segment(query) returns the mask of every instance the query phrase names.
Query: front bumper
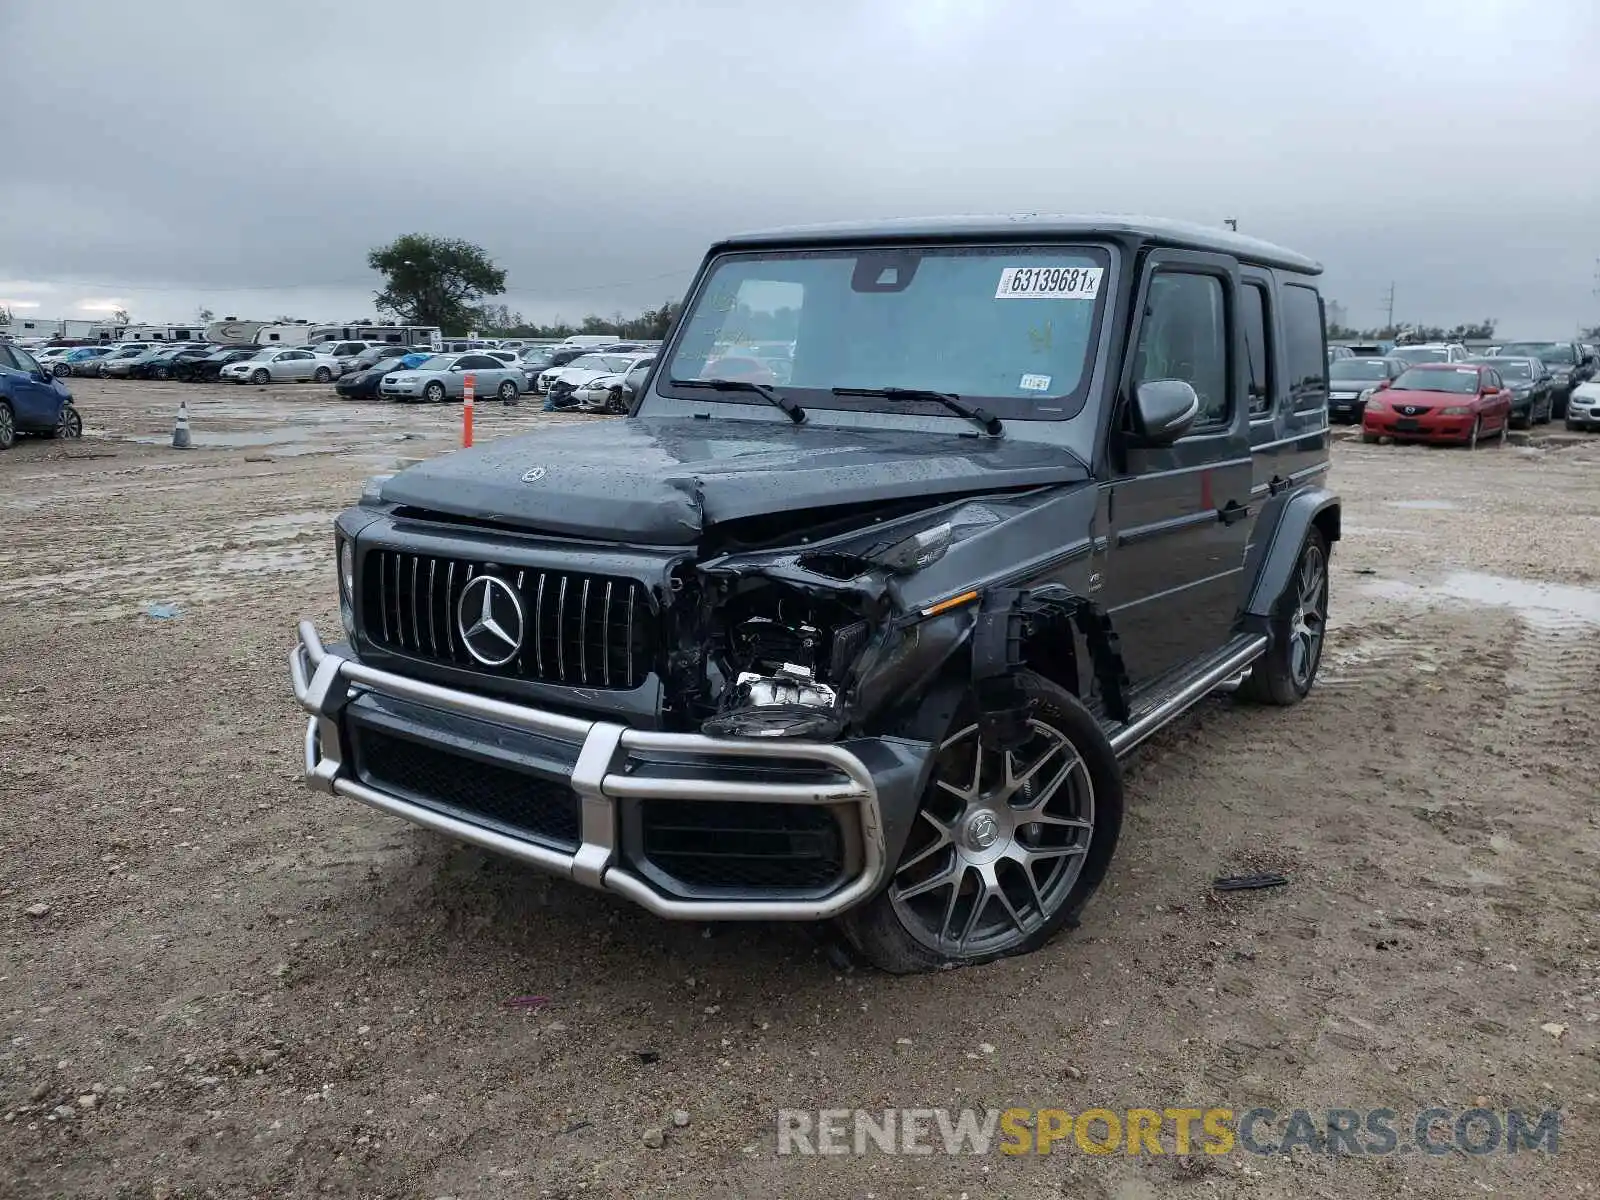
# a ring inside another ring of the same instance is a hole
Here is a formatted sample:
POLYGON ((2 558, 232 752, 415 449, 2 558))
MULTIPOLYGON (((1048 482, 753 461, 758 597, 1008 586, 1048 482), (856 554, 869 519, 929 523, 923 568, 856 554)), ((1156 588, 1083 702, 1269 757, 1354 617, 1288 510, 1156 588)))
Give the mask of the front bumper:
POLYGON ((933 748, 927 743, 875 737, 836 744, 721 739, 638 729, 556 713, 441 686, 367 666, 340 647, 324 647, 311 623, 302 621, 290 664, 296 701, 310 713, 304 740, 306 782, 315 790, 349 797, 383 812, 599 890, 618 893, 661 917, 703 920, 818 920, 838 915, 868 899, 884 882, 889 870, 883 810, 914 811, 933 748), (849 849, 841 875, 824 889, 784 894, 770 890, 683 886, 638 850, 643 805, 656 800, 684 805, 822 807, 833 810, 849 849), (507 748, 519 739, 538 748, 522 758, 543 760, 550 776, 577 796, 577 813, 571 845, 557 845, 494 820, 479 820, 393 787, 375 787, 352 751, 364 722, 376 720, 409 745, 447 749, 470 759, 507 761, 507 748), (765 777, 748 769, 765 761, 765 777))
POLYGON ((1590 399, 1574 394, 1569 400, 1565 418, 1568 423, 1579 427, 1590 426, 1600 427, 1600 399, 1590 399))
POLYGON ((420 383, 406 384, 395 384, 384 382, 380 385, 379 391, 382 396, 409 399, 419 399, 424 396, 425 384, 420 383))
POLYGON ((1393 437, 1399 439, 1433 442, 1468 442, 1475 419, 1472 415, 1458 416, 1447 416, 1436 414, 1427 414, 1414 418, 1409 418, 1390 412, 1376 413, 1369 411, 1363 414, 1362 425, 1364 433, 1393 437))

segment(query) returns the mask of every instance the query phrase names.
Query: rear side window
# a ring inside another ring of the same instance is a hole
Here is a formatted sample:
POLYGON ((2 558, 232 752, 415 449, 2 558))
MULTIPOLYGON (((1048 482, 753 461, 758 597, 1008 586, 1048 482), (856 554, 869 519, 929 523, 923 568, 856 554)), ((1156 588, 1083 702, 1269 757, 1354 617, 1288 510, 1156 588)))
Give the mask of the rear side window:
POLYGON ((1266 415, 1272 410, 1274 390, 1272 374, 1272 349, 1269 331, 1271 327, 1267 317, 1269 303, 1265 286, 1259 283, 1247 281, 1241 291, 1241 317, 1247 352, 1249 411, 1252 416, 1266 415))
POLYGON ((1320 297, 1312 288, 1289 284, 1282 289, 1283 317, 1291 402, 1296 410, 1306 410, 1325 406, 1327 398, 1327 368, 1324 325, 1320 297))

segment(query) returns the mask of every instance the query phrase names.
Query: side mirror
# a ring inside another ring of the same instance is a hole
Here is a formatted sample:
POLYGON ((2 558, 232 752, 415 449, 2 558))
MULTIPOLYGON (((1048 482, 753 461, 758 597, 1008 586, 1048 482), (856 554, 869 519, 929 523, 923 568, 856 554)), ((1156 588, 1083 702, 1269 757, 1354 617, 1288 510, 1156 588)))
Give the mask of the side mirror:
POLYGON ((1184 435, 1194 424, 1200 413, 1200 400, 1194 388, 1185 380, 1149 380, 1138 385, 1135 391, 1133 406, 1134 432, 1143 444, 1153 446, 1168 445, 1184 435))

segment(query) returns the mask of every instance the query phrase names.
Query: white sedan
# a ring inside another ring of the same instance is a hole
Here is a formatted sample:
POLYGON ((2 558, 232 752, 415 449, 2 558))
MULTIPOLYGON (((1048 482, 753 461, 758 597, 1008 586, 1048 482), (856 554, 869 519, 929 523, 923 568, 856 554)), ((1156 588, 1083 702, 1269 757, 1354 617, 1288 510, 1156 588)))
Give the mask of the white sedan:
POLYGON ((341 374, 341 366, 330 356, 317 354, 305 349, 268 347, 249 358, 224 367, 218 377, 223 381, 262 385, 272 382, 297 381, 309 380, 321 383, 330 382, 341 374))
POLYGON ((600 375, 625 374, 633 367, 641 356, 628 354, 593 353, 580 356, 563 367, 548 368, 537 377, 536 391, 547 394, 555 384, 560 383, 575 388, 600 375))

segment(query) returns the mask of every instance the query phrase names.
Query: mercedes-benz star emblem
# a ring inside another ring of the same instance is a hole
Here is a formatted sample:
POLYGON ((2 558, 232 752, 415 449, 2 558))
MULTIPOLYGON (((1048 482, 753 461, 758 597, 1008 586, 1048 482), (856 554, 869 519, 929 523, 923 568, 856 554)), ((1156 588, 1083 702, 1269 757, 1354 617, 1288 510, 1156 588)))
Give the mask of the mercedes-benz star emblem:
POLYGON ((478 663, 496 668, 509 662, 521 651, 524 635, 524 616, 521 598, 509 583, 497 576, 481 573, 467 582, 458 600, 456 617, 458 630, 469 653, 478 663))
POLYGON ((523 482, 532 484, 541 480, 546 476, 546 468, 543 466, 536 466, 524 472, 521 478, 523 482))

